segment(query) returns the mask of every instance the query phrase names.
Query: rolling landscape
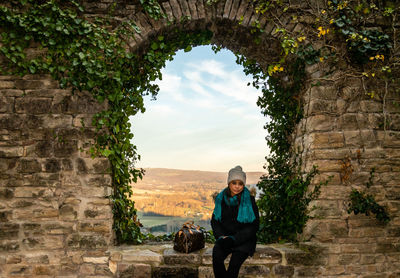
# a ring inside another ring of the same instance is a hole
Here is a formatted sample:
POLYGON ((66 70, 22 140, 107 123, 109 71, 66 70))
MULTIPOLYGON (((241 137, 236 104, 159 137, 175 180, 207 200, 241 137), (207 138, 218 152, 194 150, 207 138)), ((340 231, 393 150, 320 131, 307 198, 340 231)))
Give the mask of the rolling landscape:
MULTIPOLYGON (((219 191, 226 187, 227 173, 223 172, 200 171, 194 170, 183 170, 159 168, 146 168, 144 178, 136 183, 132 184, 133 194, 132 198, 135 202, 135 206, 139 213, 139 218, 145 229, 154 233, 159 233, 174 232, 187 220, 194 220, 195 224, 199 225, 209 230, 209 222, 214 206, 212 195, 214 192, 219 191)), ((255 185, 264 172, 247 172, 247 185, 255 185)))

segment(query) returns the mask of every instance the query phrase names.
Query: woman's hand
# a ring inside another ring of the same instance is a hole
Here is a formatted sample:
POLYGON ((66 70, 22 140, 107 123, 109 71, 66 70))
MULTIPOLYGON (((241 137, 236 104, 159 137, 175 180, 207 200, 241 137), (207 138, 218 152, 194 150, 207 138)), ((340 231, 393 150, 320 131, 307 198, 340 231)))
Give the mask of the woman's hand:
POLYGON ((216 244, 222 245, 221 246, 225 249, 231 249, 234 245, 234 241, 233 237, 229 236, 220 236, 216 242, 216 244))

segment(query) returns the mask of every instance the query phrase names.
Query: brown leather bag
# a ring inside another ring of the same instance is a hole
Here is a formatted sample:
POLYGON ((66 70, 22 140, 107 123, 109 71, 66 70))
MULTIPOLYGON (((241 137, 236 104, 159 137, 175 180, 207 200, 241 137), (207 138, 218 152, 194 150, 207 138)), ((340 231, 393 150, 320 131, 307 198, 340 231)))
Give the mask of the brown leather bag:
POLYGON ((199 226, 193 224, 193 221, 190 221, 183 224, 182 228, 175 234, 174 243, 174 250, 184 253, 188 253, 196 251, 201 249, 205 247, 205 240, 204 233, 199 226))

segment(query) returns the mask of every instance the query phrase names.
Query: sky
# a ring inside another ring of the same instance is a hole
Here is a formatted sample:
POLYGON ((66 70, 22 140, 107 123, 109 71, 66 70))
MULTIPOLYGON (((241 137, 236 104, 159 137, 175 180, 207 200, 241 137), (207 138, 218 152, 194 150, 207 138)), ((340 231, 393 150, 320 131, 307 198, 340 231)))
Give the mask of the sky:
POLYGON ((244 171, 264 171, 265 157, 268 153, 266 141, 267 132, 263 127, 267 120, 256 103, 261 92, 246 84, 252 81, 252 77, 244 75, 242 66, 236 64, 234 53, 224 49, 217 53, 212 52, 211 46, 201 46, 193 48, 190 52, 178 51, 173 61, 167 62, 166 66, 162 71, 163 79, 156 82, 160 88, 156 101, 149 96, 145 98, 146 113, 138 114, 130 118, 134 137, 131 142, 136 145, 141 158, 134 166, 145 168, 168 168, 190 170, 219 171, 225 172, 237 165, 241 165, 244 171))

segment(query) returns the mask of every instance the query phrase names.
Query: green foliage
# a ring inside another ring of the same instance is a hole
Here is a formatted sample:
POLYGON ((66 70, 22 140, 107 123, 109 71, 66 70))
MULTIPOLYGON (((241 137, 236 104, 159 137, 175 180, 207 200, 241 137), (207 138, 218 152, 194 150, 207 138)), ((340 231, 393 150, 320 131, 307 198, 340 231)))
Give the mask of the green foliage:
MULTIPOLYGON (((341 34, 345 36, 350 56, 349 57, 355 62, 359 64, 365 64, 370 61, 370 57, 373 57, 377 55, 387 55, 392 47, 389 36, 381 31, 370 27, 368 24, 368 17, 380 10, 378 6, 370 1, 358 1, 349 5, 349 1, 331 0, 329 3, 329 7, 332 13, 334 20, 334 24, 341 34)), ((386 8, 386 11, 391 11, 386 8)))
POLYGON ((175 234, 177 233, 169 233, 162 235, 160 235, 156 236, 150 233, 143 235, 143 240, 154 242, 158 242, 171 241, 175 238, 175 234))
POLYGON ((110 198, 113 204, 114 226, 118 242, 140 243, 145 238, 140 232, 132 195, 131 183, 142 177, 143 172, 133 167, 134 163, 139 157, 131 140, 133 136, 130 131, 129 117, 145 110, 143 103, 143 95, 157 96, 159 87, 151 82, 162 78, 160 70, 173 56, 178 49, 191 49, 192 45, 209 44, 212 32, 185 32, 171 31, 173 38, 167 42, 162 35, 153 40, 150 50, 142 56, 128 52, 127 38, 140 31, 134 23, 128 22, 113 30, 106 29, 112 24, 106 19, 85 20, 80 14, 83 10, 75 1, 50 1, 20 0, 13 2, 12 7, 0 6, 1 52, 7 59, 8 65, 1 69, 3 73, 20 75, 40 73, 48 73, 59 82, 62 88, 71 87, 75 90, 88 91, 100 102, 108 101, 108 109, 95 115, 93 124, 96 128, 96 141, 91 149, 91 155, 107 157, 111 163, 114 191, 110 198), (28 58, 27 50, 33 44, 37 45, 41 53, 28 58))
POLYGON ((214 244, 216 240, 213 234, 213 231, 211 230, 207 231, 204 231, 205 238, 205 242, 209 243, 214 244))
POLYGON ((157 0, 140 0, 140 2, 144 10, 149 16, 155 20, 158 20, 166 17, 164 13, 163 13, 160 5, 157 0))
MULTIPOLYGON (((302 117, 301 108, 298 95, 303 85, 304 69, 305 60, 299 58, 287 69, 292 79, 284 85, 279 77, 270 76, 267 80, 267 75, 258 64, 241 56, 237 56, 237 62, 243 65, 246 74, 252 74, 254 78, 253 86, 262 89, 263 93, 257 103, 268 120, 265 128, 268 132, 267 143, 270 149, 270 154, 267 158, 268 172, 257 185, 262 192, 261 197, 258 202, 261 215, 260 222, 260 229, 258 235, 258 240, 263 243, 282 241, 295 241, 298 233, 301 233, 308 218, 308 206, 311 201, 318 197, 322 183, 316 186, 310 191, 307 191, 312 179, 318 172, 315 166, 308 174, 301 171, 301 160, 293 153, 290 137, 296 125, 302 117)), ((309 48, 302 51, 302 56, 314 60, 314 50, 309 48)))
POLYGON ((390 221, 390 217, 387 212, 385 207, 382 206, 377 203, 372 195, 367 193, 363 191, 359 191, 355 189, 353 189, 350 195, 350 202, 348 210, 347 209, 348 213, 354 212, 356 215, 360 213, 367 215, 368 217, 371 213, 376 215, 376 219, 386 224, 390 221))
MULTIPOLYGON (((386 208, 378 204, 375 200, 374 195, 368 194, 364 191, 360 191, 355 189, 353 189, 349 196, 350 200, 349 206, 347 210, 348 214, 354 212, 355 215, 361 213, 366 215, 375 214, 376 219, 380 221, 386 225, 391 219, 388 213, 386 208)), ((366 185, 367 189, 373 185, 373 179, 375 170, 376 169, 372 168, 369 179, 366 185)))

